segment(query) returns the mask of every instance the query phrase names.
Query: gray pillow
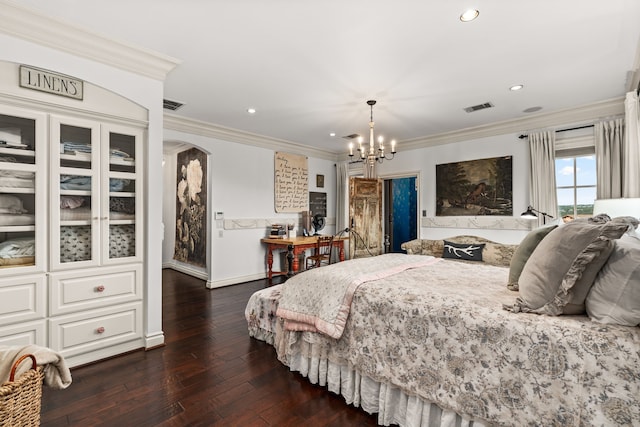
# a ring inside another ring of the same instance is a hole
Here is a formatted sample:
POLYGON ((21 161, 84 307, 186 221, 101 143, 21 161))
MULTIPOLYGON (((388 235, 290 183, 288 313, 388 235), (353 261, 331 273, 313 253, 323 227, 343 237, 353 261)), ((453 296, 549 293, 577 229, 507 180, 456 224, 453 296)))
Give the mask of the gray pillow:
POLYGON ((586 300, 586 312, 596 322, 608 324, 617 324, 627 326, 635 326, 640 325, 640 240, 629 236, 623 236, 615 242, 614 249, 610 257, 597 276, 593 286, 586 300))
POLYGON ((511 260, 507 287, 512 290, 517 291, 519 287, 518 282, 521 273, 527 261, 535 249, 545 236, 555 229, 558 225, 554 225, 541 227, 535 229, 528 233, 516 249, 511 260))
POLYGON ((629 223, 608 221, 603 223, 587 221, 572 221, 550 232, 537 246, 526 263, 519 278, 519 287, 520 295, 510 310, 552 315, 584 313, 584 302, 596 275, 613 250, 612 240, 618 239, 629 227, 629 223))

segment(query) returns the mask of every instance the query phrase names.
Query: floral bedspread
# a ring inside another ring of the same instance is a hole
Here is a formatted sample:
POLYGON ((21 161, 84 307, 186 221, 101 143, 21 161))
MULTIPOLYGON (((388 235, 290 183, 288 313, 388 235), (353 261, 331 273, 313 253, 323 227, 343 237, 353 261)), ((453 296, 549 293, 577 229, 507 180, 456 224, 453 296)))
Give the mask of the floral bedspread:
POLYGON ((388 254, 377 257, 355 259, 349 263, 349 269, 340 264, 334 264, 326 267, 312 269, 287 280, 282 287, 282 291, 276 316, 285 319, 285 329, 290 330, 320 332, 337 339, 342 335, 351 307, 353 295, 359 286, 367 282, 382 279, 405 270, 438 262, 442 259, 429 256, 394 254, 388 254))
POLYGON ((512 304, 518 293, 506 289, 508 268, 444 260, 433 265, 407 270, 381 280, 364 283, 356 291, 342 337, 336 340, 320 333, 277 330, 274 345, 282 363, 297 355, 321 360, 325 359, 352 368, 377 381, 397 385, 410 395, 415 395, 461 414, 497 425, 542 426, 605 426, 640 425, 640 328, 596 324, 585 316, 566 316, 554 317, 532 314, 514 314, 502 309, 502 304, 512 304))

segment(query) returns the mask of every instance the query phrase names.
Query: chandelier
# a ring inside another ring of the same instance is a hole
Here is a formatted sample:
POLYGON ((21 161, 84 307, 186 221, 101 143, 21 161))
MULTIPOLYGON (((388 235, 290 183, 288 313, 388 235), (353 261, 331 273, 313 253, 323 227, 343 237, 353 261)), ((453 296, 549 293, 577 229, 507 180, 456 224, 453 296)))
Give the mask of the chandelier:
MULTIPOLYGON (((381 135, 378 138, 378 148, 375 147, 373 112, 373 107, 376 103, 376 100, 368 100, 367 103, 370 107, 371 113, 369 125, 369 147, 363 146, 363 140, 362 136, 358 136, 358 145, 359 159, 355 162, 363 162, 372 168, 376 162, 381 163, 386 159, 388 160, 392 160, 396 152, 396 141, 392 139, 390 143, 391 147, 390 152, 385 152, 384 139, 381 135)), ((354 155, 354 145, 352 141, 349 145, 349 155, 352 159, 354 155)))

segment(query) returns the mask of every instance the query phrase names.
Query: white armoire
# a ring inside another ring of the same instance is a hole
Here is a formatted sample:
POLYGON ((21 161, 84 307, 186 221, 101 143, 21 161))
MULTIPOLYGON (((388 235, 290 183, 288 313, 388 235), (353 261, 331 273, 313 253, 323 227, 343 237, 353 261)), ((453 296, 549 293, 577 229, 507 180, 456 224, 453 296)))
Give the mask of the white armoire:
MULTIPOLYGON (((83 97, 79 99, 26 87, 20 77, 21 64, 0 62, 0 346, 36 344, 61 352, 71 367, 144 347, 144 217, 144 175, 148 111, 118 95, 83 81, 83 97)), ((55 72, 44 70, 42 76, 55 76, 55 72)))

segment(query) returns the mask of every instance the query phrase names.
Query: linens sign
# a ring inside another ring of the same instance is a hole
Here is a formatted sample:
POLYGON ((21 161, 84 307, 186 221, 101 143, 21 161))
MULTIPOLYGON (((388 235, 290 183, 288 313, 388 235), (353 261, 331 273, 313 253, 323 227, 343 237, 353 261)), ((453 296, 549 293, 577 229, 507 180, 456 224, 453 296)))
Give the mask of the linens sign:
POLYGON ((355 259, 309 270, 288 279, 283 285, 276 316, 285 319, 285 329, 290 330, 321 332, 337 340, 341 337, 350 311, 353 295, 361 284, 385 278, 409 269, 423 267, 440 261, 443 259, 423 255, 385 254, 377 257, 355 259))
POLYGON ((308 187, 308 160, 306 156, 295 155, 276 151, 275 156, 274 190, 275 194, 275 212, 300 212, 309 210, 308 187))

